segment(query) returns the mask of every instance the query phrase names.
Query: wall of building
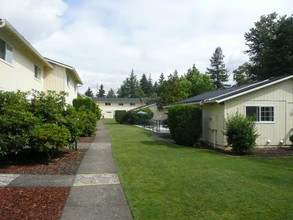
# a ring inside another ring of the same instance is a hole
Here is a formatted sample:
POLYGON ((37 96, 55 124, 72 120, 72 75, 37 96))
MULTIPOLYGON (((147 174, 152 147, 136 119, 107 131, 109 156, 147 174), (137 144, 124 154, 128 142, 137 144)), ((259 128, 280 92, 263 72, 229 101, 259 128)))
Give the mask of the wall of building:
POLYGON ((225 117, 229 114, 233 114, 238 111, 246 116, 246 106, 274 106, 274 122, 255 122, 259 135, 260 135, 257 139, 257 145, 262 146, 273 146, 280 145, 281 140, 288 145, 290 144, 289 137, 293 127, 293 79, 288 80, 265 88, 239 97, 225 102, 225 117))
POLYGON ((25 91, 29 91, 32 89, 43 90, 44 86, 44 73, 45 71, 44 66, 35 59, 27 54, 25 54, 12 44, 9 40, 4 37, 0 35, 0 38, 5 41, 13 47, 14 58, 12 65, 1 59, 0 60, 0 71, 1 75, 0 82, 0 89, 7 91, 14 91, 18 90, 25 91), (34 66, 36 63, 41 69, 41 78, 37 80, 34 76, 34 66))

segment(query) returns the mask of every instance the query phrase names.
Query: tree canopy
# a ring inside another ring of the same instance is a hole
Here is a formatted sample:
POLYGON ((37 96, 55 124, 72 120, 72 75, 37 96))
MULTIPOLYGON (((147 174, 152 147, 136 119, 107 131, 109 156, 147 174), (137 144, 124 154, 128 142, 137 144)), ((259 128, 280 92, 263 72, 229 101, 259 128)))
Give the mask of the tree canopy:
MULTIPOLYGON (((275 12, 270 14, 261 16, 259 21, 255 22, 255 26, 248 31, 244 36, 246 41, 246 45, 250 48, 244 53, 248 54, 251 68, 249 68, 247 72, 246 77, 253 79, 254 78, 261 80, 266 79, 270 77, 274 77, 278 76, 289 75, 293 73, 293 19, 292 15, 288 17, 286 16, 278 16, 275 12)), ((235 73, 237 73, 239 77, 239 71, 235 73)))
POLYGON ((85 97, 86 96, 93 98, 94 97, 93 92, 89 86, 85 93, 85 97))

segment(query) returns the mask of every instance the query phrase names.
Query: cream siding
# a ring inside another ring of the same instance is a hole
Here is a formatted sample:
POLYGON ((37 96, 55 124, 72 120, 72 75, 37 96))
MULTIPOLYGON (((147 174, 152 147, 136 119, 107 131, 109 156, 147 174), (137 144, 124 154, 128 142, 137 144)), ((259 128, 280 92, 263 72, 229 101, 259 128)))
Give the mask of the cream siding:
POLYGON ((25 91, 30 91, 31 89, 42 90, 44 85, 44 73, 45 71, 43 65, 36 60, 34 58, 24 54, 16 48, 6 39, 0 36, 4 40, 13 47, 14 56, 12 65, 0 59, 0 71, 1 75, 0 82, 0 89, 7 91, 14 91, 18 90, 25 91), (41 78, 37 80, 34 76, 34 66, 36 63, 41 69, 41 78))
MULTIPOLYGON (((289 80, 282 82, 276 84, 253 92, 224 102, 225 108, 224 116, 231 115, 238 111, 243 114, 246 114, 246 106, 274 106, 274 122, 256 122, 256 127, 259 134, 260 135, 257 139, 257 145, 262 146, 274 146, 279 145, 281 140, 287 145, 289 144, 289 137, 293 127, 293 79, 289 79, 289 80)), ((225 145, 225 142, 220 143, 225 145)))
POLYGON ((213 104, 204 104, 202 107, 202 121, 202 141, 207 143, 213 146, 221 146, 225 145, 223 132, 225 119, 224 118, 224 106, 225 105, 221 104, 211 103, 213 104))
POLYGON ((112 102, 114 101, 99 102, 98 100, 97 104, 102 111, 102 118, 109 118, 113 119, 115 114, 115 111, 118 110, 124 110, 129 111, 136 108, 141 107, 145 105, 145 103, 135 103, 135 105, 130 105, 130 102, 112 102), (111 103, 111 105, 109 106, 105 104, 107 103, 111 103), (119 103, 123 103, 123 107, 122 105, 119 105, 119 103))

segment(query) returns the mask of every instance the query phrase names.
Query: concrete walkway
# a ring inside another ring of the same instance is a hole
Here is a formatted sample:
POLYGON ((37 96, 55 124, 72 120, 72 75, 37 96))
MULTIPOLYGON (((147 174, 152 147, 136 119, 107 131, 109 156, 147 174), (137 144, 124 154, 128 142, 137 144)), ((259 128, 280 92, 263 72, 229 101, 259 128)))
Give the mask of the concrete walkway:
POLYGON ((132 218, 130 211, 117 175, 112 155, 111 139, 102 121, 99 121, 96 136, 94 142, 90 145, 88 150, 83 159, 79 168, 65 205, 61 218, 64 220, 78 220, 82 219, 91 220, 108 219, 106 220, 117 219, 123 219, 127 220, 132 218))
POLYGON ((118 177, 112 155, 111 141, 108 133, 102 121, 99 121, 94 142, 90 144, 86 143, 78 144, 78 148, 88 149, 81 163, 76 175, 52 175, 8 174, 0 174, 0 187, 6 186, 13 187, 60 187, 69 186, 71 189, 62 213, 61 219, 66 220, 110 220, 115 219, 128 220, 132 219, 132 217, 118 177))

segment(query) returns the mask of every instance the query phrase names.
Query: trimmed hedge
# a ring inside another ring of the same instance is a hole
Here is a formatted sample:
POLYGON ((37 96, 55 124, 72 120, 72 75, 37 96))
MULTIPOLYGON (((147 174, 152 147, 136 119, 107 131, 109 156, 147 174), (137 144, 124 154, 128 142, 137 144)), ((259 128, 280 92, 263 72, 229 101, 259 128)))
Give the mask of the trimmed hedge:
POLYGON ((178 105, 172 107, 168 109, 168 123, 171 135, 171 136, 177 144, 183 145, 192 146, 197 142, 200 137, 202 129, 202 111, 198 105, 178 105))
POLYGON ((116 122, 122 124, 124 120, 126 114, 126 110, 116 110, 115 113, 115 118, 116 122))

